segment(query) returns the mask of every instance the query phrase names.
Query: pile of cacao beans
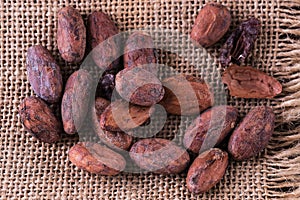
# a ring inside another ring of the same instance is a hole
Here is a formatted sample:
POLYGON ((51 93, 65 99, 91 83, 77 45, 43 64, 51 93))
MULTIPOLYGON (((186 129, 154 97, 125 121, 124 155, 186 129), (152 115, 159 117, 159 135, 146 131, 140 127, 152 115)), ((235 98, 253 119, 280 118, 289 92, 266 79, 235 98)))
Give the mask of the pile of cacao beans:
MULTIPOLYGON (((208 191, 221 180, 224 175, 229 162, 229 154, 234 160, 242 161, 255 156, 265 148, 273 134, 275 115, 269 106, 259 106, 252 109, 243 119, 239 119, 237 107, 225 105, 214 106, 214 99, 208 84, 201 78, 182 74, 159 80, 155 66, 157 57, 153 39, 145 32, 135 31, 128 37, 123 48, 116 36, 119 32, 113 21, 103 12, 94 12, 88 17, 87 28, 78 10, 71 7, 65 7, 58 11, 57 44, 61 57, 68 63, 80 63, 84 58, 87 47, 91 48, 93 61, 103 72, 99 81, 95 81, 90 72, 84 69, 79 69, 72 74, 64 85, 60 67, 49 51, 40 45, 30 47, 27 52, 27 70, 28 80, 37 97, 33 96, 25 98, 20 105, 19 114, 24 127, 38 139, 46 143, 55 143, 60 139, 63 132, 70 135, 78 133, 90 113, 95 113, 92 118, 93 129, 102 142, 79 142, 69 150, 69 160, 76 166, 89 172, 104 175, 115 175, 125 170, 126 160, 118 150, 128 151, 130 158, 144 173, 175 174, 188 170, 186 180, 187 188, 194 193, 202 193, 208 191), (136 139, 131 131, 148 123, 156 104, 160 104, 169 115, 198 116, 186 129, 181 146, 167 139, 157 138, 136 139), (56 116, 50 104, 61 105, 61 118, 56 116), (91 96, 94 85, 97 85, 96 98, 91 96), (119 98, 112 101, 113 91, 117 91, 119 98), (98 48, 99 44, 104 44, 105 48, 98 48)), ((276 79, 251 66, 242 66, 252 50, 256 40, 260 34, 260 21, 252 16, 250 19, 243 22, 232 32, 221 49, 219 60, 223 70, 222 81, 227 85, 231 96, 243 98, 272 98, 281 93, 283 87, 276 79)), ((209 3, 201 9, 195 21, 190 36, 195 46, 209 47, 221 40, 228 31, 231 24, 231 14, 225 6, 215 3, 209 3)))

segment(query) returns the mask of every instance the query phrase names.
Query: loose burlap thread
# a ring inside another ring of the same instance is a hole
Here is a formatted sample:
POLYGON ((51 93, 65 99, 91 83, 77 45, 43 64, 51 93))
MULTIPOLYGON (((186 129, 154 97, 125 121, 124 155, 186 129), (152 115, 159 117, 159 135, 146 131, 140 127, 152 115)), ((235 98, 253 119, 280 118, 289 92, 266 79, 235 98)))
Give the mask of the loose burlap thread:
MULTIPOLYGON (((267 148, 259 156, 243 162, 231 162, 223 180, 208 192, 202 195, 194 195, 187 191, 185 180, 186 173, 176 175, 158 175, 150 174, 144 175, 124 173, 114 177, 110 177, 91 174, 77 168, 68 161, 67 151, 79 140, 78 136, 70 137, 64 136, 60 142, 52 145, 42 143, 33 138, 29 133, 25 131, 18 117, 18 107, 22 99, 33 94, 26 76, 26 54, 28 47, 37 44, 41 44, 51 51, 61 66, 65 80, 78 66, 63 62, 58 53, 56 41, 57 19, 57 11, 63 6, 72 6, 78 9, 85 19, 93 11, 103 11, 111 17, 121 31, 151 27, 164 28, 189 34, 195 18, 199 10, 207 1, 180 0, 150 1, 132 0, 116 1, 89 0, 67 1, 34 0, 12 1, 5 0, 0 2, 0 91, 1 119, 0 126, 1 130, 0 145, 0 199, 7 199, 190 199, 296 199, 300 198, 300 125, 298 121, 300 117, 300 83, 300 0, 239 0, 235 1, 225 0, 216 1, 226 5, 230 9, 233 20, 231 30, 241 22, 253 15, 262 21, 262 32, 247 63, 277 78, 283 85, 283 93, 274 99, 268 100, 244 99, 228 97, 228 104, 236 106, 243 117, 255 105, 267 105, 272 106, 276 114, 276 130, 267 148)), ((219 71, 220 67, 208 70, 205 67, 208 61, 192 54, 195 63, 203 67, 196 69, 194 65, 186 62, 185 59, 166 52, 160 52, 159 61, 181 72, 202 76, 211 71, 219 71)), ((168 138, 175 137, 171 134, 177 127, 176 123, 177 117, 171 117, 159 136, 168 138)), ((211 61, 216 62, 219 49, 224 40, 207 50, 213 57, 211 61)), ((178 45, 176 40, 172 40, 174 46, 178 45)))

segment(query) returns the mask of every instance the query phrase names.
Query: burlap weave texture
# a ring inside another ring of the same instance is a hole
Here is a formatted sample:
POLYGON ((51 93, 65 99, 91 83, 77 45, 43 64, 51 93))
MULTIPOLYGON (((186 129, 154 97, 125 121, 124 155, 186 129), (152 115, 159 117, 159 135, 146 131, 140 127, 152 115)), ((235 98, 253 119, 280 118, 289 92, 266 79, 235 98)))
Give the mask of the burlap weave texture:
MULTIPOLYGON (((300 125, 298 121, 300 117, 300 47, 300 0, 217 0, 229 8, 233 19, 231 30, 241 22, 253 15, 262 21, 262 32, 248 61, 249 64, 277 78, 283 85, 283 93, 274 99, 270 100, 264 100, 228 98, 228 104, 236 106, 243 117, 254 105, 267 105, 272 106, 276 114, 276 130, 267 148, 260 156, 244 162, 231 162, 224 178, 217 186, 203 195, 194 195, 188 192, 185 183, 185 174, 167 176, 150 174, 145 175, 129 174, 121 174, 115 177, 109 177, 90 174, 78 169, 68 161, 67 152, 78 141, 78 137, 65 137, 55 145, 42 144, 25 131, 20 122, 18 115, 18 106, 23 98, 34 94, 26 78, 26 52, 29 47, 35 44, 42 44, 54 54, 62 69, 64 76, 64 81, 79 66, 71 65, 63 62, 58 53, 56 41, 57 19, 57 11, 62 7, 70 5, 78 9, 85 19, 93 11, 100 10, 108 14, 114 21, 121 31, 150 27, 167 29, 189 34, 195 18, 199 10, 207 1, 179 0, 149 0, 145 1, 139 0, 110 1, 96 0, 53 1, 47 0, 28 0, 17 1, 0 0, 0 103, 1 107, 0 122, 1 133, 0 142, 0 199, 185 199, 300 199, 300 125)), ((180 72, 198 75, 204 75, 209 72, 205 68, 195 69, 194 65, 177 56, 167 52, 160 52, 158 61, 174 68, 180 72)), ((176 123, 177 117, 171 117, 160 136, 170 138, 173 130, 177 128, 176 123)), ((207 50, 214 56, 210 62, 216 61, 219 49, 223 41, 207 50)), ((207 60, 191 54, 197 64, 203 66, 207 64, 207 60)), ((179 45, 177 40, 172 40, 172 45, 179 45)), ((219 71, 219 67, 209 71, 219 71)))

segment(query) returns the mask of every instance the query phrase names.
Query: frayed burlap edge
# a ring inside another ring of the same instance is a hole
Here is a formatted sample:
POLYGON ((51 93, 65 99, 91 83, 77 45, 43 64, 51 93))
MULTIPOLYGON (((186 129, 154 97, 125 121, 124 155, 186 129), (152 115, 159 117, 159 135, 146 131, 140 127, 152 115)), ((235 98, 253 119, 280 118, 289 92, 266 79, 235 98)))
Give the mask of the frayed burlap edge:
POLYGON ((268 196, 272 199, 290 199, 292 200, 300 198, 300 125, 299 121, 300 117, 300 1, 296 0, 291 1, 284 1, 280 7, 280 16, 277 22, 278 33, 276 36, 278 49, 273 49, 277 52, 277 57, 274 69, 273 67, 274 74, 281 82, 283 86, 283 92, 282 96, 275 99, 278 103, 275 107, 277 114, 279 123, 277 130, 282 130, 275 133, 271 142, 266 156, 267 160, 268 184, 268 196))

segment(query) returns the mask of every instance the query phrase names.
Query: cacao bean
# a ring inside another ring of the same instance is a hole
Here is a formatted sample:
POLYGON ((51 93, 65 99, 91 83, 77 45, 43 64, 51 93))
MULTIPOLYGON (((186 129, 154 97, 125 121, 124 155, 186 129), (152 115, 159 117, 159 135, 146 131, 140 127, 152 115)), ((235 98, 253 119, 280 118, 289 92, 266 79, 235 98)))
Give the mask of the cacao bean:
POLYGON ((165 91, 164 97, 160 103, 166 110, 168 113, 176 115, 193 115, 198 114, 202 111, 213 105, 213 96, 210 91, 209 87, 204 80, 188 75, 178 75, 171 77, 167 78, 162 81, 165 91))
POLYGON ((26 59, 27 67, 27 71, 28 79, 35 93, 41 98, 46 101, 50 103, 56 103, 61 100, 63 84, 62 79, 60 68, 55 60, 47 49, 40 45, 36 45, 29 48, 27 54, 27 61, 26 59))
POLYGON ((113 176, 118 174, 125 169, 126 163, 125 159, 119 154, 113 151, 106 147, 96 143, 86 142, 80 142, 72 147, 68 153, 70 161, 76 166, 81 169, 83 169, 91 173, 96 173, 96 174, 113 176))
POLYGON ((68 62, 73 63, 78 63, 83 59, 85 51, 86 45, 86 29, 82 18, 79 12, 75 8, 71 7, 65 7, 60 9, 58 13, 58 17, 57 38, 57 43, 59 51, 63 59, 68 62))
POLYGON ((233 65, 226 69, 222 76, 223 83, 227 84, 231 96, 239 97, 244 98, 272 98, 281 93, 282 89, 282 85, 274 78, 257 69, 250 67, 240 67, 236 65, 233 65))
POLYGON ((230 131, 234 128, 237 120, 238 114, 238 110, 231 106, 217 106, 208 110, 203 113, 193 121, 191 125, 187 129, 183 141, 184 146, 191 151, 197 154, 199 153, 200 149, 205 150, 216 146, 222 142, 226 137, 230 131))
POLYGON ((220 181, 224 175, 228 164, 228 154, 219 149, 214 148, 207 151, 201 154, 197 157, 189 168, 186 180, 187 187, 189 191, 196 194, 203 193, 208 191, 220 181))
POLYGON ((275 116, 273 111, 270 107, 264 106, 259 106, 250 110, 250 111, 239 125, 234 131, 230 138, 228 145, 228 150, 234 159, 239 160, 245 160, 252 157, 256 155, 264 149, 267 145, 273 133, 274 129, 274 124, 275 116))
POLYGON ((61 122, 57 119, 52 111, 45 102, 40 99, 36 97, 31 96, 24 99, 20 105, 19 110, 20 119, 24 126, 32 135, 38 139, 43 142, 50 143, 55 143, 61 138, 62 126, 61 122))
POLYGON ((229 11, 225 6, 215 3, 210 3, 206 5, 200 10, 200 11, 196 19, 193 27, 191 33, 191 39, 202 46, 203 47, 207 47, 211 46, 220 40, 225 34, 228 30, 230 26, 231 22, 231 16, 229 11))
POLYGON ((182 172, 189 164, 190 158, 188 154, 185 150, 178 146, 174 142, 164 139, 153 138, 149 139, 144 139, 137 142, 131 147, 130 152, 130 156, 139 167, 145 170, 160 174, 174 174, 182 172))

